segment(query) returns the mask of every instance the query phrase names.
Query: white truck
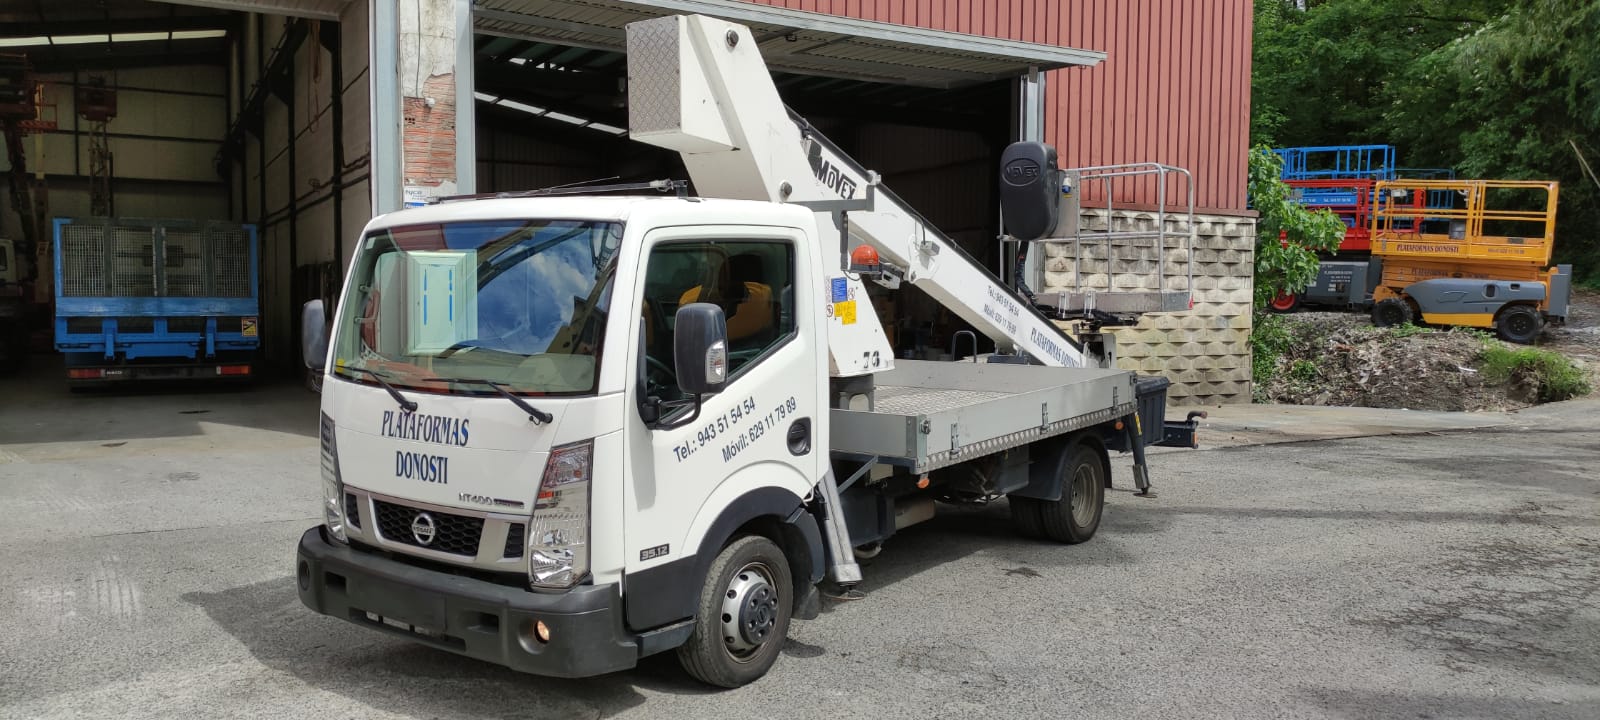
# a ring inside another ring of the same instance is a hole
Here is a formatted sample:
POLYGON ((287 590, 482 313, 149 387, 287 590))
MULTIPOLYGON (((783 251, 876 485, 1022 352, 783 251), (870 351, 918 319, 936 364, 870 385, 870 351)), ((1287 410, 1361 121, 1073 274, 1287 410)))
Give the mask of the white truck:
MULTIPOLYGON (((822 585, 850 588, 861 580, 857 555, 871 555, 897 530, 932 517, 938 501, 983 502, 1006 497, 1021 534, 1067 543, 1087 541, 1099 526, 1113 451, 1134 452, 1134 482, 1146 494, 1145 442, 1194 446, 1194 424, 1164 422, 1165 382, 1106 367, 910 209, 783 106, 748 28, 701 16, 668 16, 628 27, 631 137, 681 152, 699 197, 684 197, 682 183, 651 183, 668 194, 608 196, 593 189, 451 200, 374 218, 365 229, 331 324, 319 300, 304 307, 306 364, 323 375, 320 430, 325 521, 302 535, 296 561, 300 597, 312 610, 540 676, 577 677, 631 668, 644 656, 673 649, 693 677, 725 688, 752 682, 773 666, 791 619, 817 616, 822 585), (996 351, 959 363, 894 359, 862 282, 921 287, 996 343, 996 351)), ((1060 189, 1046 189, 1034 211, 1049 217, 1060 189)), ((1046 166, 1032 180, 1051 183, 1046 166)))

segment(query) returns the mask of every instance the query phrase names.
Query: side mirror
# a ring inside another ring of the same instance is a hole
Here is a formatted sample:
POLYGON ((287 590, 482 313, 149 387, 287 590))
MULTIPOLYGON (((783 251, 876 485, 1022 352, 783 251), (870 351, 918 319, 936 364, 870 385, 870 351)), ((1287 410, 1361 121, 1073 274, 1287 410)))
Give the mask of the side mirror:
POLYGON ((719 393, 727 377, 728 351, 726 320, 722 309, 717 305, 706 303, 692 303, 681 307, 676 312, 674 328, 674 350, 675 372, 680 387, 687 395, 698 396, 719 393))
POLYGON ((322 299, 307 301, 302 307, 301 339, 303 363, 309 370, 324 371, 329 342, 328 335, 328 326, 322 299))

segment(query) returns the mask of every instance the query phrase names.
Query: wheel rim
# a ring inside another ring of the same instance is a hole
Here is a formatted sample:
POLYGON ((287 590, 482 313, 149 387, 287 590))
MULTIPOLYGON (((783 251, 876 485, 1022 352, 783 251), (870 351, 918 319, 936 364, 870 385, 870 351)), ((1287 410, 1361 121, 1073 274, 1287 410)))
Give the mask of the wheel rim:
POLYGON ((1531 334, 1533 326, 1533 321, 1529 316, 1523 313, 1513 313, 1507 320, 1508 327, 1512 335, 1519 337, 1525 336, 1531 334))
POLYGON ((721 624, 724 646, 730 657, 737 662, 749 662, 772 637, 779 618, 779 597, 771 569, 765 563, 753 562, 747 564, 734 574, 725 592, 722 605, 721 624))
POLYGON ((1096 474, 1088 464, 1082 464, 1075 469, 1071 484, 1070 497, 1072 516, 1074 523, 1080 527, 1086 527, 1094 521, 1095 509, 1091 500, 1098 488, 1096 474))
POLYGON ((1288 310, 1294 307, 1295 301, 1295 296, 1288 293, 1280 293, 1273 298, 1270 304, 1273 309, 1284 311, 1288 310))

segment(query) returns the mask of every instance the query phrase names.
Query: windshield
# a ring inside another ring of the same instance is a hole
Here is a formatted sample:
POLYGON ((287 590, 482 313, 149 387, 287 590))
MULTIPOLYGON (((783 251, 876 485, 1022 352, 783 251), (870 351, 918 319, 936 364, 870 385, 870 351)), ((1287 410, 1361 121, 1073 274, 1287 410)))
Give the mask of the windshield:
POLYGON ((392 386, 417 390, 481 395, 498 393, 486 380, 519 395, 570 395, 594 393, 621 225, 611 222, 496 220, 397 227, 369 234, 363 241, 336 333, 334 374, 357 382, 374 383, 371 374, 378 374, 392 386))

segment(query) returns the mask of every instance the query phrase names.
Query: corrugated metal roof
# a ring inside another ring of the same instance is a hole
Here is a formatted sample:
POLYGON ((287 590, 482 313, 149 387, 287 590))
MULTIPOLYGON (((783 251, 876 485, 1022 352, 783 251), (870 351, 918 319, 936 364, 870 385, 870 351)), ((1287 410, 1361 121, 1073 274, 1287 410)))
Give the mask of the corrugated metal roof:
POLYGON ((1097 64, 1105 55, 1099 52, 905 26, 726 0, 480 0, 474 9, 475 28, 479 33, 620 52, 625 48, 625 27, 628 23, 671 14, 703 14, 747 24, 758 39, 768 65, 774 71, 943 88, 958 87, 1021 75, 1031 67, 1050 69, 1097 64))

